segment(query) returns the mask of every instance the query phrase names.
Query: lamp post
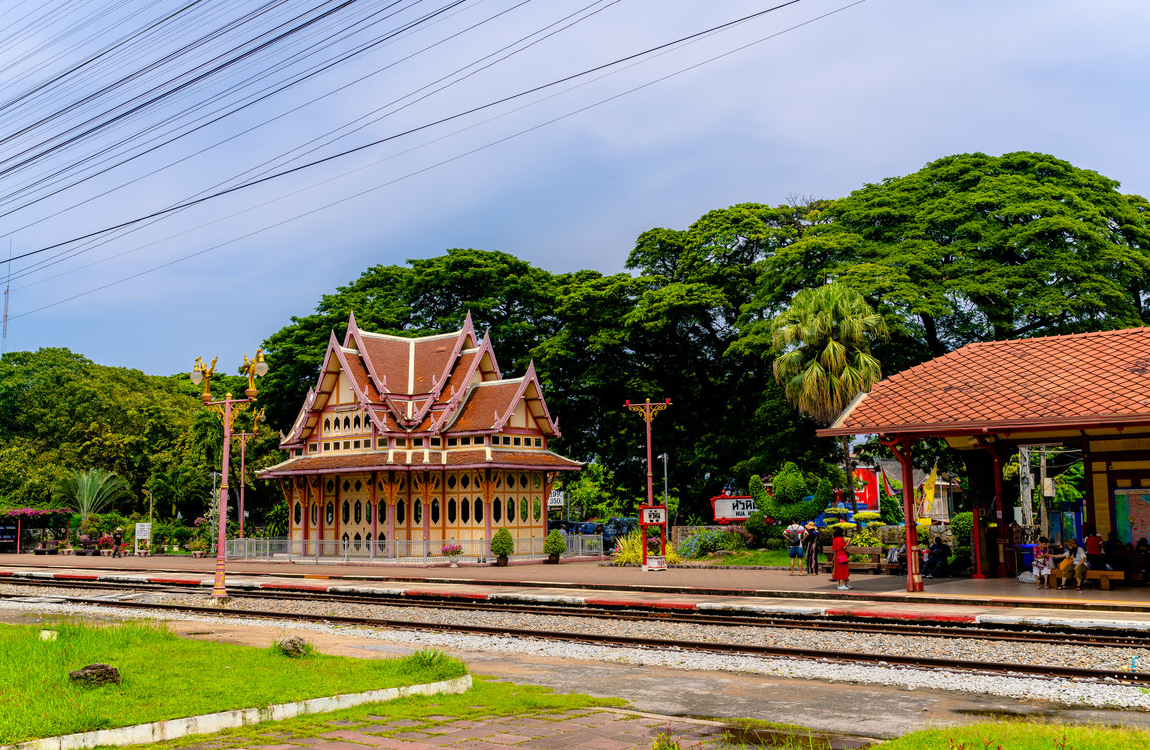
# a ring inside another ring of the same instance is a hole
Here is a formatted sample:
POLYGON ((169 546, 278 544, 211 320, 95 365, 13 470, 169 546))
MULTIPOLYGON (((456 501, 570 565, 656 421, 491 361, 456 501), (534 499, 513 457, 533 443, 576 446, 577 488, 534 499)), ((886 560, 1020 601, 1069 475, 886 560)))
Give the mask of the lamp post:
POLYGON ((255 378, 264 376, 268 369, 263 357, 262 349, 257 349, 256 355, 250 360, 244 354, 244 364, 240 371, 248 377, 248 387, 245 392, 246 399, 234 399, 231 393, 226 393, 223 401, 213 401, 209 388, 211 378, 215 373, 216 357, 209 366, 205 367, 201 358, 197 358, 190 376, 193 384, 198 385, 203 382, 204 387, 200 397, 205 406, 212 407, 222 419, 224 430, 221 481, 219 489, 219 507, 217 531, 216 574, 211 596, 218 599, 228 597, 225 582, 226 518, 226 507, 228 492, 229 449, 233 417, 254 402, 258 394, 255 384, 255 378))
MULTIPOLYGON (((625 402, 625 407, 632 411, 643 415, 646 427, 647 488, 647 506, 654 506, 653 497, 653 481, 651 443, 651 422, 654 416, 671 405, 669 397, 663 404, 652 404, 648 398, 644 404, 632 404, 629 400, 625 402)), ((642 557, 644 569, 647 565, 647 544, 645 530, 647 524, 643 523, 641 517, 642 537, 642 557)), ((664 527, 666 522, 665 517, 666 509, 664 505, 664 527)))
POLYGON ((244 500, 245 478, 245 453, 246 437, 257 435, 258 428, 260 423, 266 420, 265 416, 262 409, 253 412, 253 427, 251 432, 241 432, 237 435, 241 438, 241 469, 239 499, 239 538, 245 538, 244 525, 245 519, 244 500))

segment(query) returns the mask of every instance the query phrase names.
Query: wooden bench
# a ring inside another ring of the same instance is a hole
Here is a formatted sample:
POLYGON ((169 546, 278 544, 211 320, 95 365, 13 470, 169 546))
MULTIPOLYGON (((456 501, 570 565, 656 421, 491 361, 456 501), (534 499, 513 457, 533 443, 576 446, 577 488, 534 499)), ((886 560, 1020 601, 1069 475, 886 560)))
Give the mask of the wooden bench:
MULTIPOLYGON (((865 561, 849 561, 849 571, 865 571, 877 574, 881 572, 887 572, 884 567, 892 564, 885 563, 884 550, 880 547, 854 547, 848 545, 846 549, 848 555, 865 555, 869 559, 865 561)), ((821 572, 831 572, 833 568, 833 560, 819 561, 819 568, 821 572)), ((828 555, 833 555, 833 547, 824 546, 822 551, 828 555)))
MULTIPOLYGON (((1111 580, 1123 581, 1127 579, 1124 571, 1118 570, 1086 570, 1085 574, 1086 580, 1098 580, 1102 590, 1107 591, 1111 590, 1111 580)), ((1074 578, 1075 576, 1066 574, 1058 568, 1054 568, 1051 573, 1052 577, 1057 579, 1066 578, 1074 578)))

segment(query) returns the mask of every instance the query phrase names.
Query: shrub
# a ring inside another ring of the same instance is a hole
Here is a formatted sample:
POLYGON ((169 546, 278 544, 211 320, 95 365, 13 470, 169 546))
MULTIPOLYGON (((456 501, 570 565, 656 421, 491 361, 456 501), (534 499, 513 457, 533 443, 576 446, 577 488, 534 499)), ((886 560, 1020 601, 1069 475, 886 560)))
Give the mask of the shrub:
POLYGON ((547 536, 544 543, 544 553, 550 555, 561 554, 567 550, 567 546, 562 534, 559 533, 558 529, 554 529, 547 536))
POLYGON ((680 544, 679 553, 686 558, 697 559, 723 548, 722 544, 724 532, 714 528, 697 530, 693 532, 680 544))
POLYGON ((850 541, 852 546, 863 547, 881 547, 883 542, 864 527, 854 534, 850 541))
POLYGON ((784 525, 776 523, 768 523, 766 515, 761 511, 757 510, 745 521, 742 527, 750 536, 751 543, 760 547, 766 547, 769 540, 781 540, 784 525))
POLYGON ((504 557, 512 555, 516 546, 510 532, 504 527, 500 527, 493 535, 490 545, 492 555, 498 557, 504 557))
POLYGON ((857 522, 859 521, 868 523, 881 520, 881 513, 874 511, 861 511, 853 515, 853 520, 857 522))
POLYGON ((969 546, 970 542, 973 525, 973 513, 969 512, 958 513, 951 517, 950 524, 950 528, 955 540, 956 546, 961 547, 969 546))
POLYGON ((772 551, 782 550, 786 548, 786 543, 780 538, 773 538, 765 541, 764 545, 765 549, 772 551))
POLYGON ((789 523, 792 519, 800 522, 815 518, 827 504, 815 498, 806 499, 808 490, 806 481, 801 472, 793 463, 788 462, 772 480, 773 493, 768 493, 760 478, 756 474, 751 477, 748 486, 749 491, 756 503, 756 508, 772 519, 789 523))
MULTIPOLYGON (((643 537, 639 529, 635 529, 629 533, 617 539, 613 562, 617 565, 622 565, 630 563, 637 564, 642 563, 642 551, 643 537)), ((666 561, 668 565, 682 563, 681 553, 668 543, 666 550, 666 561)))
POLYGON ((963 568, 972 563, 972 549, 968 546, 956 546, 950 559, 950 564, 963 568))
POLYGON ((834 493, 830 482, 825 478, 819 480, 817 487, 814 494, 814 498, 824 508, 832 505, 834 501, 834 493))
POLYGON ((750 534, 740 527, 734 527, 722 533, 722 537, 720 541, 721 549, 733 551, 740 551, 747 548, 752 539, 750 534))

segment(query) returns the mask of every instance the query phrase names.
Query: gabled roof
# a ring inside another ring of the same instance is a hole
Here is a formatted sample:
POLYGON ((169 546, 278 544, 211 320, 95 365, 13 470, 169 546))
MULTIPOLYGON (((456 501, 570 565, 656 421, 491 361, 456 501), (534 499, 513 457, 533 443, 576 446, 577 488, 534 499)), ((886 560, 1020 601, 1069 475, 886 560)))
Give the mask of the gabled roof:
POLYGON ((332 332, 319 376, 289 434, 281 440, 281 447, 299 448, 318 426, 320 413, 326 408, 343 372, 350 383, 356 404, 367 413, 377 433, 431 435, 453 432, 475 433, 501 431, 521 400, 545 435, 558 436, 557 425, 549 415, 533 363, 521 379, 502 380, 489 333, 478 339, 469 313, 460 331, 411 339, 361 330, 352 314, 342 345, 332 332))
POLYGON ((971 344, 883 380, 849 405, 830 428, 818 432, 825 436, 860 434, 917 434, 976 435, 987 431, 1036 430, 1150 423, 1150 328, 1137 328, 1112 331, 971 344))

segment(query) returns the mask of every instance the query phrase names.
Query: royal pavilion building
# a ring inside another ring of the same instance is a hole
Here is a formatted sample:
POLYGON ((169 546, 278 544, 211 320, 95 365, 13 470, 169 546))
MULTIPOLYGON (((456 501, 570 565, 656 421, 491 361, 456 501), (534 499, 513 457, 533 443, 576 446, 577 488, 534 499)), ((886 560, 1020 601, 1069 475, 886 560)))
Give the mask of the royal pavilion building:
POLYGON ((559 436, 558 424, 549 413, 533 363, 520 378, 503 378, 488 334, 479 340, 469 313, 460 331, 411 339, 361 330, 351 315, 342 345, 333 331, 316 385, 309 391, 290 432, 280 442, 289 459, 259 473, 260 478, 279 480, 289 508, 289 533, 292 554, 365 558, 438 556, 445 544, 460 543, 465 556, 486 557, 493 532, 506 527, 517 541, 517 553, 539 547, 546 533, 548 497, 559 472, 581 470, 582 464, 549 451, 549 441, 559 436))

